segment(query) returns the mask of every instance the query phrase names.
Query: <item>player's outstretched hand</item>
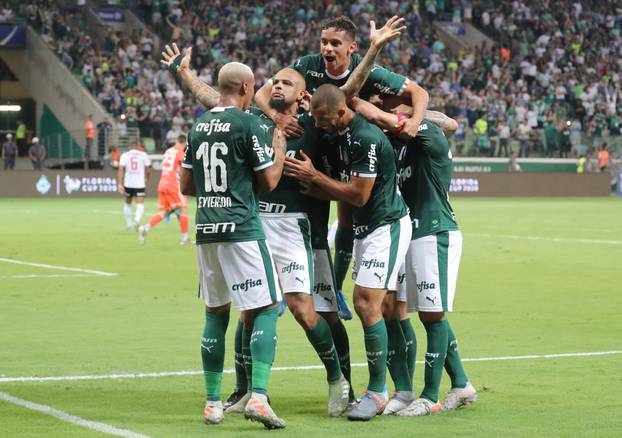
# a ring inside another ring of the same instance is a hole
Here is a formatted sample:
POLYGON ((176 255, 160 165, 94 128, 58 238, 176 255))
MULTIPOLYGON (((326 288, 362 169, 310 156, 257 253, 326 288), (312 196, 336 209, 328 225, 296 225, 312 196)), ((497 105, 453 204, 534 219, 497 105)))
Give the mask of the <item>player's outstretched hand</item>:
POLYGON ((399 26, 404 22, 404 18, 396 16, 392 16, 381 29, 376 29, 375 21, 370 21, 370 44, 378 48, 382 48, 386 43, 400 35, 402 31, 406 29, 406 26, 399 26))
POLYGON ((302 151, 300 151, 302 159, 297 159, 293 157, 286 157, 284 165, 284 174, 304 182, 313 182, 313 180, 316 176, 317 172, 310 158, 302 151))
POLYGON ((192 47, 188 47, 183 53, 179 49, 176 43, 172 43, 172 47, 167 44, 161 53, 162 57, 161 63, 167 67, 171 73, 178 74, 184 70, 190 68, 190 63, 192 52, 192 47))
POLYGON ((286 138, 295 138, 300 137, 304 133, 304 129, 302 127, 298 122, 298 119, 294 116, 277 113, 273 119, 276 124, 278 128, 284 132, 286 138))

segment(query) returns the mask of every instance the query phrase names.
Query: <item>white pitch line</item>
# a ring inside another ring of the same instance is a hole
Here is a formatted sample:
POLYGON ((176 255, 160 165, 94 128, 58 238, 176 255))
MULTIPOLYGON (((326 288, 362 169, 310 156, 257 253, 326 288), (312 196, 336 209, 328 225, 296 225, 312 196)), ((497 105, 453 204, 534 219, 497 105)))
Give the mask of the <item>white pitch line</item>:
POLYGON ((622 241, 618 240, 608 240, 592 239, 572 238, 546 237, 537 236, 509 235, 499 234, 499 235, 472 233, 465 233, 466 236, 493 238, 501 238, 519 240, 541 241, 560 242, 578 243, 595 244, 622 245, 622 241))
POLYGON ((46 275, 40 274, 25 274, 23 275, 6 275, 0 276, 0 279, 24 279, 47 278, 56 278, 77 277, 94 277, 102 275, 90 274, 44 274, 46 275))
MULTIPOLYGON (((203 371, 193 371, 150 372, 94 375, 58 376, 36 377, 38 376, 18 377, 0 377, 0 383, 31 382, 70 381, 107 380, 125 379, 148 378, 203 375, 203 371)), ((563 353, 532 355, 470 358, 463 358, 463 362, 510 361, 515 360, 543 359, 581 357, 602 356, 615 355, 622 354, 622 350, 612 350, 610 351, 563 353)), ((303 366, 281 366, 273 367, 271 371, 294 371, 324 369, 324 365, 305 365, 303 366)), ((351 367, 366 367, 368 363, 352 363, 351 367)), ((235 369, 224 369, 223 372, 227 374, 235 373, 235 369)), ((417 361, 418 364, 423 364, 423 361, 417 361)))
POLYGON ((116 276, 120 274, 116 273, 113 273, 95 270, 69 267, 64 266, 36 263, 5 258, 0 258, 0 262, 10 263, 20 265, 30 266, 43 268, 60 270, 67 271, 87 273, 102 276, 116 276))
POLYGON ((72 415, 64 411, 49 406, 36 403, 13 396, 4 392, 0 392, 0 400, 10 403, 32 410, 54 417, 60 420, 90 429, 101 433, 128 438, 150 438, 146 435, 140 434, 129 430, 117 428, 111 425, 104 423, 96 422, 72 415))

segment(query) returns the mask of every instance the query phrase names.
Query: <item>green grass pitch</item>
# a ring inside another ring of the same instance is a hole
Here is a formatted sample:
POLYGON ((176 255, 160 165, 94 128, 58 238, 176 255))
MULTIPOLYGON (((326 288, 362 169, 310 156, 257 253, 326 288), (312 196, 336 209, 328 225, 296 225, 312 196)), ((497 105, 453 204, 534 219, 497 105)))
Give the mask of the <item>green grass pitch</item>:
MULTIPOLYGON (((197 274, 194 247, 178 245, 177 219, 153 229, 145 246, 138 246, 136 233, 125 231, 120 200, 0 199, 0 258, 115 273, 111 276, 0 262, 0 393, 61 410, 78 417, 154 437, 245 436, 273 435, 306 437, 360 435, 375 436, 618 436, 622 430, 622 354, 466 362, 466 370, 480 394, 478 403, 455 412, 423 418, 378 418, 368 423, 349 423, 345 418, 327 419, 325 373, 320 369, 277 371, 271 377, 270 393, 275 411, 287 421, 287 429, 268 433, 261 426, 230 414, 220 426, 205 426, 201 420, 204 395, 201 375, 90 380, 14 381, 13 377, 103 375, 118 373, 187 371, 200 371, 199 341, 203 325, 203 303, 196 298, 197 274)), ((453 200, 464 236, 464 248, 454 313, 450 317, 459 340, 462 356, 469 359, 622 350, 622 199, 462 199, 453 200)), ((84 437, 103 434, 0 399, 0 437, 84 437)), ((275 366, 289 367, 321 364, 289 312, 278 321, 279 342, 275 366)), ((350 336, 353 363, 364 363, 361 325, 356 319, 346 323, 350 336)), ((353 368, 354 389, 360 393, 366 381, 366 368, 353 368)), ((415 322, 420 360, 425 349, 425 333, 420 323, 415 322)), ((232 367, 234 325, 230 325, 226 367, 232 367)), ((416 391, 422 390, 423 367, 418 363, 415 378, 416 391)), ((234 383, 232 374, 225 374, 223 389, 227 396, 234 383)), ((148 198, 146 213, 154 213, 155 198, 148 198)), ((352 283, 348 281, 346 290, 351 298, 352 283)), ((444 376, 442 392, 446 391, 448 378, 444 376)))

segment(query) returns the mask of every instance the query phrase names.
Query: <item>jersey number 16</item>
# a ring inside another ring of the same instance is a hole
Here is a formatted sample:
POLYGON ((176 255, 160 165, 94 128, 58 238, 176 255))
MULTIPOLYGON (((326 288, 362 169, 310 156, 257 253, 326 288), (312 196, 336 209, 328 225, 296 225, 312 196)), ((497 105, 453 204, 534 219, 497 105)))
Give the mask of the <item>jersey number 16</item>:
POLYGON ((196 159, 203 161, 205 192, 225 192, 227 189, 227 174, 226 163, 220 158, 228 154, 228 147, 225 143, 219 142, 213 143, 210 148, 209 142, 202 142, 196 152, 196 159))

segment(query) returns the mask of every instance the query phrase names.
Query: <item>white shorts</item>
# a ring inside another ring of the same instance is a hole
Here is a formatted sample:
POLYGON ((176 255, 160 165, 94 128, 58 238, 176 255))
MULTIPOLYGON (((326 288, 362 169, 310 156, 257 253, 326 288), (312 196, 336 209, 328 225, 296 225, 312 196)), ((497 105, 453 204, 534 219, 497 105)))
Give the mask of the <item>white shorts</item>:
POLYGON ((232 302, 240 310, 248 310, 262 307, 277 303, 282 299, 269 247, 263 239, 254 241, 209 243, 197 245, 197 257, 199 272, 199 280, 200 294, 208 307, 218 307, 232 302))
POLYGON ((336 299, 335 280, 331 253, 329 249, 313 249, 314 259, 314 271, 315 283, 313 296, 315 309, 318 312, 337 312, 338 308, 336 299))
POLYGON ((420 311, 427 312, 452 312, 462 248, 462 236, 459 230, 442 232, 432 235, 419 238, 411 241, 404 265, 400 271, 400 278, 406 278, 398 291, 397 300, 403 302, 408 302, 408 312, 420 311))
POLYGON ((410 217, 406 215, 395 222, 378 227, 362 239, 354 239, 353 254, 353 269, 352 277, 356 284, 363 287, 389 290, 393 291, 397 289, 398 272, 406 254, 411 237, 412 229, 410 217))
POLYGON ((313 255, 311 243, 310 225, 306 215, 301 213, 292 215, 268 214, 259 214, 266 238, 271 250, 281 288, 284 293, 302 292, 312 295, 314 286, 313 255))

